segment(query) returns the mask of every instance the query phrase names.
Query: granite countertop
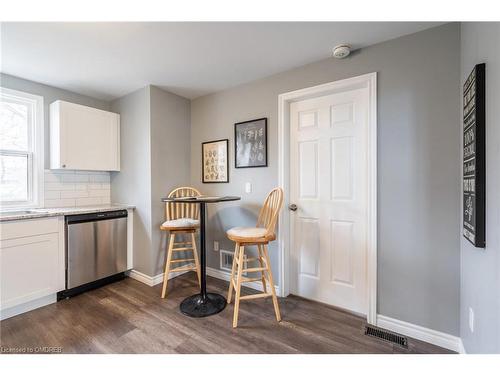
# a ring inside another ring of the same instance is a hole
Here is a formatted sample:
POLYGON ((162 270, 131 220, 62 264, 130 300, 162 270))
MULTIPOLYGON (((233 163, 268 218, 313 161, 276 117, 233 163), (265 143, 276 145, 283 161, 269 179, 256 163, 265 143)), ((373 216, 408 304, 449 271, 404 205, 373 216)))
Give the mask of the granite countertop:
POLYGON ((57 208, 51 208, 29 209, 25 210, 0 212, 0 222, 18 220, 38 218, 58 216, 62 216, 80 214, 111 211, 123 209, 134 209, 136 206, 119 204, 112 204, 108 205, 90 206, 57 208))

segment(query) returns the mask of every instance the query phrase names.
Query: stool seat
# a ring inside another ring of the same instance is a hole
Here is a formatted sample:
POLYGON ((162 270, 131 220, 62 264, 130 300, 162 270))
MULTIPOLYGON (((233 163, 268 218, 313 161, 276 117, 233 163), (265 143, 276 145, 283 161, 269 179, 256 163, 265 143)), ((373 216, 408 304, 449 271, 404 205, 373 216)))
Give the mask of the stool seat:
POLYGON ((200 222, 199 221, 199 220, 187 218, 178 218, 180 219, 169 220, 165 221, 161 226, 159 229, 172 231, 172 230, 176 231, 185 230, 193 230, 199 227, 200 222))
POLYGON ((275 239, 275 234, 269 234, 267 228, 251 227, 234 227, 227 231, 226 233, 229 239, 236 242, 243 243, 263 243, 271 241, 275 239))

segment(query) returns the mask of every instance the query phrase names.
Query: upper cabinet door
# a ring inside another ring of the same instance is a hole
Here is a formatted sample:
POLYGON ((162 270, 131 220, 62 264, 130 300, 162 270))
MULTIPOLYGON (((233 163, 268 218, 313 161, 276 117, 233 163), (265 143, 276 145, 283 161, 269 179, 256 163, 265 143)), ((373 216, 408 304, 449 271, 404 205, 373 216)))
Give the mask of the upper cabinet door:
POLYGON ((118 114, 68 102, 56 101, 50 105, 50 149, 51 159, 50 163, 51 169, 114 171, 120 171, 120 118, 118 114))

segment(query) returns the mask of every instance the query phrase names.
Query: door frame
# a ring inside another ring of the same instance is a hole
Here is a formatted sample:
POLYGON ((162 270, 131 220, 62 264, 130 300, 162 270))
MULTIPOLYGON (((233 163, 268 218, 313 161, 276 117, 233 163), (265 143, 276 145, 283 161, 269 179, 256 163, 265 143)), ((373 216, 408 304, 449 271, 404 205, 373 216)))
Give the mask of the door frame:
MULTIPOLYGON (((373 325, 377 324, 377 72, 367 74, 280 94, 278 98, 278 162, 279 186, 286 192, 290 191, 290 117, 290 103, 307 99, 324 96, 349 89, 368 88, 369 95, 368 106, 368 174, 368 186, 367 235, 367 307, 367 322, 373 325)), ((279 231, 278 235, 280 278, 280 296, 285 297, 290 294, 290 211, 288 210, 289 194, 285 194, 285 208, 279 219, 279 231)))

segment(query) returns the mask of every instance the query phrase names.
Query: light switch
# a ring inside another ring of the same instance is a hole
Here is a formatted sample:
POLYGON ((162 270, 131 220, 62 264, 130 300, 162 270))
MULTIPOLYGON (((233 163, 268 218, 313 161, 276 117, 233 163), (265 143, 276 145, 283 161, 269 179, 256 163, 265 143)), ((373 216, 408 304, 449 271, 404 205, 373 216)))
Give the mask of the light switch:
POLYGON ((246 182, 245 185, 245 193, 251 193, 252 191, 252 184, 250 182, 246 182))
POLYGON ((214 241, 213 246, 213 250, 217 252, 218 250, 219 252, 219 243, 218 241, 214 241))

